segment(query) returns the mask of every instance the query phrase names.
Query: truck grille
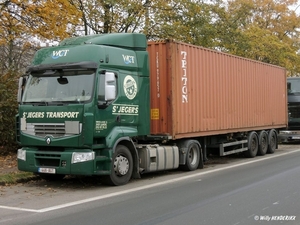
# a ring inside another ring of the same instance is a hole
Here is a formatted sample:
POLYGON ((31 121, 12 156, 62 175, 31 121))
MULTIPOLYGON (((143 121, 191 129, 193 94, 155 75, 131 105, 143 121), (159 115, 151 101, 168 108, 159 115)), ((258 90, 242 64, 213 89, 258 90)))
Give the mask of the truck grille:
POLYGON ((297 103, 290 103, 288 104, 289 116, 291 118, 300 118, 300 103, 296 102, 297 103))
POLYGON ((77 135, 81 133, 82 129, 82 124, 77 121, 65 121, 65 123, 27 123, 21 119, 21 131, 29 135, 40 137, 51 136, 56 138, 59 137, 64 137, 68 136, 77 135))
POLYGON ((63 151, 63 148, 59 147, 56 148, 45 146, 41 147, 39 147, 39 152, 38 150, 35 154, 35 157, 37 166, 44 166, 57 167, 60 165, 60 161, 61 155, 59 151, 63 151), (44 152, 40 152, 40 151, 42 151, 44 152), (49 152, 50 150, 52 152, 49 152), (47 150, 48 152, 46 152, 47 150))
POLYGON ((37 136, 41 136, 43 137, 47 135, 52 135, 54 137, 59 137, 64 136, 65 132, 65 125, 63 124, 55 124, 47 125, 44 124, 40 125, 35 125, 35 135, 37 136))
POLYGON ((44 137, 48 135, 51 136, 56 137, 60 137, 65 136, 65 125, 64 123, 60 123, 54 124, 53 123, 49 124, 43 124, 27 123, 27 126, 25 131, 23 131, 23 132, 33 136, 44 137))

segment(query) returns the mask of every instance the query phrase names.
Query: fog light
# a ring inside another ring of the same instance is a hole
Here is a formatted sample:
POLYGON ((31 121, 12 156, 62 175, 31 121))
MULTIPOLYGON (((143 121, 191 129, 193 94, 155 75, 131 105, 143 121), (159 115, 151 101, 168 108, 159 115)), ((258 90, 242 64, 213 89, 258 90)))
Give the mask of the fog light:
POLYGON ((72 154, 72 158, 71 163, 76 163, 88 161, 94 160, 95 156, 94 152, 86 152, 88 153, 82 152, 75 152, 72 154))
POLYGON ((61 166, 64 167, 68 166, 67 165, 67 164, 66 160, 62 160, 61 162, 61 166))
POLYGON ((17 156, 17 158, 21 160, 26 161, 26 150, 20 149, 18 149, 17 156))

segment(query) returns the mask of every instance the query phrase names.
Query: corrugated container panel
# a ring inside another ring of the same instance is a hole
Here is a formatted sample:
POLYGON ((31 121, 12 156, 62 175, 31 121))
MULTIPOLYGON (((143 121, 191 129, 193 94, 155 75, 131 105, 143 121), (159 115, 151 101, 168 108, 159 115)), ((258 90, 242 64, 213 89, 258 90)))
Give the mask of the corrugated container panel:
POLYGON ((170 134, 174 139, 178 138, 219 134, 233 132, 277 128, 286 126, 287 121, 286 84, 285 69, 275 66, 223 53, 200 47, 172 41, 164 41, 160 42, 149 42, 148 47, 150 62, 151 109, 151 134, 170 134))
POLYGON ((171 82, 169 74, 170 74, 169 62, 166 57, 168 53, 165 43, 162 42, 152 43, 151 48, 148 48, 149 56, 150 69, 151 73, 150 78, 150 91, 151 95, 150 100, 151 110, 150 114, 152 123, 151 124, 151 132, 154 134, 164 134, 169 133, 172 129, 171 125, 172 123, 172 118, 167 116, 167 109, 171 110, 171 102, 167 100, 171 95, 171 82))

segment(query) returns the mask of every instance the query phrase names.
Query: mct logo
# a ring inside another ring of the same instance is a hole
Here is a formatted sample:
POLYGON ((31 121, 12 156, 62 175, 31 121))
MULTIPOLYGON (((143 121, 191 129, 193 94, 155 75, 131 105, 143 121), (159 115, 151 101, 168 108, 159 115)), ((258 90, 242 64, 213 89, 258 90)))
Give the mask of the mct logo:
POLYGON ((57 59, 61 57, 65 57, 69 51, 69 49, 65 49, 67 50, 63 50, 53 51, 52 56, 53 59, 57 59))
POLYGON ((134 57, 135 56, 126 55, 122 55, 123 57, 123 61, 124 59, 125 64, 134 64, 134 60, 135 62, 134 57))

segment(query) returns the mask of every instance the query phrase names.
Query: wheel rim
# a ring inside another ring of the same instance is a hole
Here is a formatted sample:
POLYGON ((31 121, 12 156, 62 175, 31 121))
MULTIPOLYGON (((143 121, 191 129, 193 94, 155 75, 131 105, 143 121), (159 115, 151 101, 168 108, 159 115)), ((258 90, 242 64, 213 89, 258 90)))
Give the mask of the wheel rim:
POLYGON ((115 173, 119 176, 123 176, 126 175, 129 169, 129 160, 125 157, 121 155, 119 155, 115 158, 114 163, 114 169, 115 173))
POLYGON ((195 165, 197 162, 198 156, 198 152, 196 147, 191 147, 191 148, 188 154, 188 158, 191 165, 195 165))

